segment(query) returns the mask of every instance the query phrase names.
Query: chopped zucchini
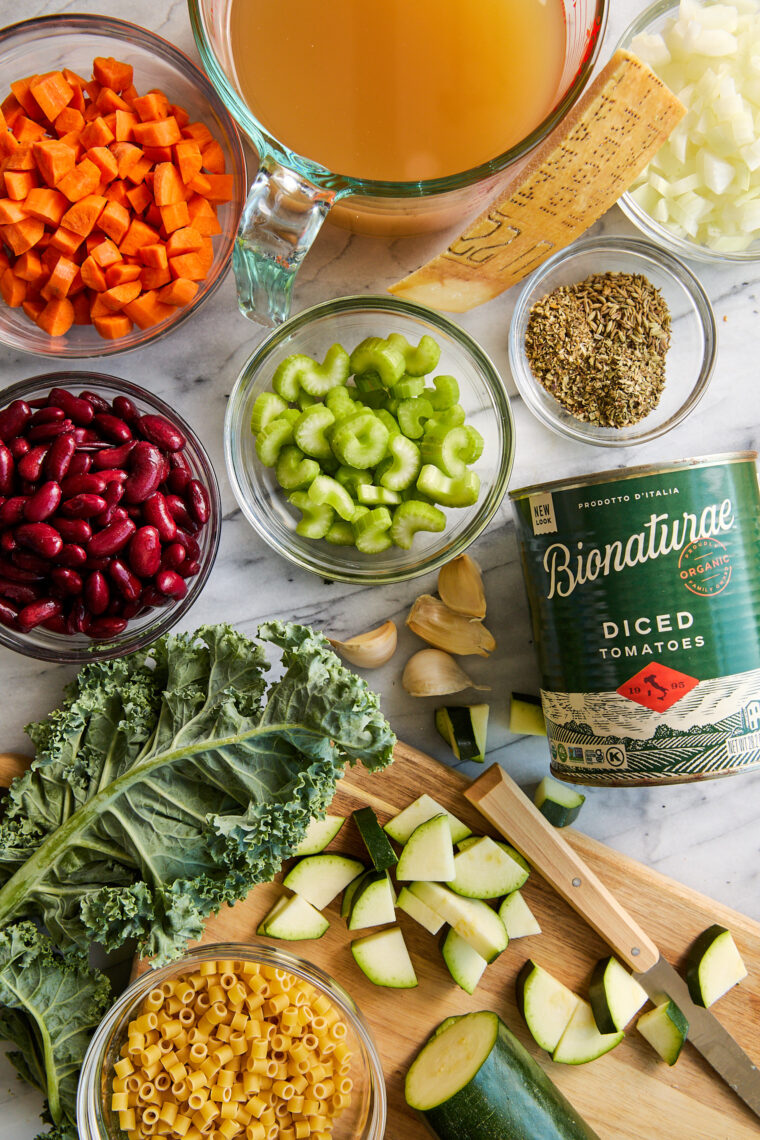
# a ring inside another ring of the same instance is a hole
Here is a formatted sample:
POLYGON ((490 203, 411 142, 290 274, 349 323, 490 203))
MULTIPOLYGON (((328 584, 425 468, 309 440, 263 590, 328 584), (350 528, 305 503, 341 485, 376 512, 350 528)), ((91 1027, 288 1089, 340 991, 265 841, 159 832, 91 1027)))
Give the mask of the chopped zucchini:
POLYGON ((376 871, 384 871, 394 866, 398 860, 386 833, 381 827, 374 812, 371 807, 368 806, 353 812, 353 817, 376 871))
MULTIPOLYGON (((509 844, 496 839, 497 844, 516 862, 526 871, 526 880, 531 870, 529 863, 522 854, 509 844)), ((470 836, 457 844, 458 850, 463 851, 473 844, 480 838, 475 836, 470 836)))
POLYGON ((389 924, 395 922, 395 895, 387 871, 380 872, 371 871, 364 877, 353 895, 348 922, 348 930, 354 930, 389 924))
POLYGON ((510 940, 541 934, 541 928, 533 913, 519 890, 515 890, 504 899, 498 911, 499 916, 504 924, 510 940))
POLYGON ((550 776, 545 776, 539 784, 534 797, 534 803, 548 820, 556 827, 565 827, 576 819, 585 800, 585 796, 572 787, 550 776))
POLYGON ((518 1007, 537 1045, 551 1054, 555 1050, 580 1000, 576 994, 556 979, 546 970, 529 959, 522 968, 517 978, 516 993, 518 1007))
POLYGON ((442 813, 420 824, 409 838, 403 849, 396 868, 396 877, 399 882, 417 880, 445 882, 454 878, 455 872, 454 852, 448 820, 446 814, 442 813))
POLYGON ((262 920, 257 932, 266 936, 291 941, 310 939, 316 939, 322 937, 329 927, 329 921, 305 899, 296 894, 279 900, 262 920))
POLYGON ((443 944, 442 951, 443 957, 450 974, 456 983, 469 994, 473 994, 488 964, 484 958, 452 928, 448 932, 443 944))
POLYGON ((689 1024, 679 1007, 671 999, 666 999, 663 1003, 639 1017, 636 1023, 636 1027, 664 1061, 670 1066, 674 1065, 678 1059, 688 1035, 689 1024))
POLYGON ((376 985, 400 989, 417 987, 418 982, 401 930, 397 927, 392 927, 361 938, 351 943, 351 950, 357 964, 364 974, 376 985))
POLYGON ((489 705, 485 703, 466 706, 444 706, 435 711, 435 725, 440 735, 450 746, 457 760, 466 761, 484 762, 486 751, 489 705))
POLYGON ((342 918, 348 919, 355 894, 361 884, 372 872, 368 870, 362 870, 346 887, 343 893, 343 897, 341 903, 340 914, 342 918))
POLYGON ((395 841, 402 844, 406 843, 414 830, 422 823, 440 813, 445 813, 448 819, 453 843, 457 844, 472 834, 471 829, 445 809, 429 795, 424 794, 416 800, 384 826, 386 833, 395 841))
POLYGON ((397 901, 397 908, 402 910, 431 933, 435 936, 444 924, 444 919, 412 893, 408 887, 404 886, 399 893, 397 901))
POLYGON ((584 1064, 597 1059, 617 1046, 623 1039, 624 1035, 623 1031, 603 1034, 598 1030, 590 1004, 580 999, 562 1036, 552 1055, 554 1063, 574 1065, 584 1064))
POLYGON ((324 819, 312 819, 309 824, 304 838, 292 854, 297 857, 303 857, 320 853, 337 836, 345 821, 344 817, 327 815, 324 819))
POLYGON ((598 961, 593 971, 589 988, 589 997, 596 1024, 600 1032, 606 1034, 624 1030, 635 1015, 649 999, 647 993, 631 974, 612 955, 598 961))
POLYGON ((481 837, 454 856, 455 875, 447 885, 456 893, 470 898, 485 899, 499 898, 520 888, 528 877, 528 872, 500 845, 488 837, 481 837))
POLYGON ((364 869, 364 865, 358 861, 341 855, 331 854, 320 854, 302 859, 289 871, 282 884, 299 894, 319 910, 323 909, 364 869))
POLYGON ((748 974, 730 932, 723 926, 715 924, 699 935, 689 951, 686 964, 686 979, 691 997, 695 1004, 708 1008, 748 974))
POLYGON ((410 890, 430 908, 440 914, 443 919, 488 962, 493 961, 508 946, 508 938, 503 923, 495 911, 484 902, 460 897, 441 884, 433 882, 418 881, 411 884, 410 890))
POLYGON ((546 726, 540 697, 512 691, 510 700, 509 731, 517 735, 531 735, 544 736, 546 732, 546 726))

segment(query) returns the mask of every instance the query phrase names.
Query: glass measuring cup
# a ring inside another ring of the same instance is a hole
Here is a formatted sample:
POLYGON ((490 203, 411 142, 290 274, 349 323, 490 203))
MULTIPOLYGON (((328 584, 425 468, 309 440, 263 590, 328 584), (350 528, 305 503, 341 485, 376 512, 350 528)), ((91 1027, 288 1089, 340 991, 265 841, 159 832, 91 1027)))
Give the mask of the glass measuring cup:
MULTIPOLYGON (((257 150, 260 166, 242 213, 233 258, 240 308, 248 318, 270 325, 280 324, 289 314, 295 275, 329 211, 336 222, 358 232, 398 236, 443 228, 484 205, 494 195, 505 172, 527 155, 562 119, 577 100, 589 78, 601 44, 610 0, 563 0, 565 41, 564 63, 553 107, 538 125, 520 141, 487 162, 447 176, 413 181, 378 181, 334 171, 289 147, 287 139, 276 138, 253 114, 237 86, 229 21, 233 0, 188 0, 191 24, 205 70, 224 103, 257 150)), ((287 63, 283 59, 283 92, 287 84, 287 63)), ((318 114, 319 92, 313 96, 318 114)))

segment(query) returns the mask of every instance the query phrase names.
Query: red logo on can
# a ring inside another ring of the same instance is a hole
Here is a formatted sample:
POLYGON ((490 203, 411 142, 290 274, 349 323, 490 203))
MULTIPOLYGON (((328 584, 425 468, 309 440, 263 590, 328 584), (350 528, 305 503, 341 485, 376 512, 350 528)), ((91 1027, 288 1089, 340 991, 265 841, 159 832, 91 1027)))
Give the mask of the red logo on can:
POLYGON ((675 670, 658 662, 653 662, 642 669, 617 689, 619 694, 654 711, 667 711, 698 684, 698 679, 675 670))

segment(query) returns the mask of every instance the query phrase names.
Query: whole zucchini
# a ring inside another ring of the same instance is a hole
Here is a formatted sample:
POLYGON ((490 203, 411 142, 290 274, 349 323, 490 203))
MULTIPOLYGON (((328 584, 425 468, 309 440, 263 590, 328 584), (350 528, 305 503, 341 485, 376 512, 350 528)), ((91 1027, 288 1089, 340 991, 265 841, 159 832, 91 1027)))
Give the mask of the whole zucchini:
POLYGON ((422 1048, 410 1067, 406 1077, 405 1092, 407 1103, 422 1113, 434 1133, 443 1140, 600 1140, 495 1013, 481 1010, 442 1024, 422 1048))

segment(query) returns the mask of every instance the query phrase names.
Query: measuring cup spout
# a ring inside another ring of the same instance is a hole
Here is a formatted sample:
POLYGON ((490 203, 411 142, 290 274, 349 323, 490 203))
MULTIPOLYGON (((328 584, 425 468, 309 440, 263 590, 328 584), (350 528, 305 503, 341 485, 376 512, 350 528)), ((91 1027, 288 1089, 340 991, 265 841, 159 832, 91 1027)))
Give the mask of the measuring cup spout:
POLYGON ((243 210, 233 253, 233 263, 240 309, 250 320, 269 326, 281 324, 289 315, 295 275, 319 230, 335 197, 335 192, 319 188, 297 173, 268 159, 263 162, 253 183, 243 210))

